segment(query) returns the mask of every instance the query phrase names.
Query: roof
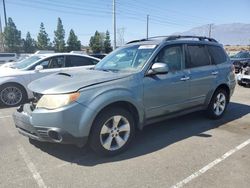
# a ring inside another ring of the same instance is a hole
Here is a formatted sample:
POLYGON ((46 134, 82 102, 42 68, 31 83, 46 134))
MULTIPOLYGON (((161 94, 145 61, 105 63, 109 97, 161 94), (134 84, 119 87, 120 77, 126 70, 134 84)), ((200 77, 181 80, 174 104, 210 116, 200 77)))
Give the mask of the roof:
POLYGON ((201 36, 187 36, 175 35, 172 35, 168 36, 160 36, 152 37, 145 39, 134 40, 127 43, 128 44, 141 44, 139 45, 144 44, 159 44, 163 42, 175 42, 179 41, 184 42, 192 42, 197 43, 195 42, 204 43, 208 43, 219 44, 215 39, 207 37, 201 36))
POLYGON ((63 55, 72 56, 78 56, 91 58, 99 61, 101 60, 98 58, 93 57, 88 55, 83 54, 71 53, 48 53, 46 54, 34 54, 31 56, 38 56, 42 58, 52 57, 57 56, 65 56, 63 55))

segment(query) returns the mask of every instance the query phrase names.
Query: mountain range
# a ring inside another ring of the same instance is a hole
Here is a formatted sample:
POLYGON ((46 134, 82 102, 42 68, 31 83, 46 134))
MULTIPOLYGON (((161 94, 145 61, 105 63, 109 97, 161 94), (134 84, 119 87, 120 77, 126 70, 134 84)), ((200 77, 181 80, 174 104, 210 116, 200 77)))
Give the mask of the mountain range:
MULTIPOLYGON (((211 25, 211 37, 216 39, 218 41, 224 45, 250 45, 250 24, 238 23, 231 23, 229 24, 211 25)), ((205 36, 209 36, 209 31, 210 25, 205 25, 197 27, 196 27, 184 32, 173 33, 176 35, 192 35, 205 36)))

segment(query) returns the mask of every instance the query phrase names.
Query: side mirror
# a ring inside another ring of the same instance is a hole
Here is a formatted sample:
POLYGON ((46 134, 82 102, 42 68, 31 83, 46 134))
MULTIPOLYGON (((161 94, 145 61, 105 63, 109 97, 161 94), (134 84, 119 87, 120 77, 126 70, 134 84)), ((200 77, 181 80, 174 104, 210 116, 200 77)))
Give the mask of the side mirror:
POLYGON ((37 65, 35 68, 35 72, 39 72, 39 71, 43 70, 43 66, 41 65, 37 65))
POLYGON ((167 64, 165 63, 157 62, 153 64, 151 69, 148 71, 148 75, 163 74, 167 74, 169 72, 169 68, 167 64))

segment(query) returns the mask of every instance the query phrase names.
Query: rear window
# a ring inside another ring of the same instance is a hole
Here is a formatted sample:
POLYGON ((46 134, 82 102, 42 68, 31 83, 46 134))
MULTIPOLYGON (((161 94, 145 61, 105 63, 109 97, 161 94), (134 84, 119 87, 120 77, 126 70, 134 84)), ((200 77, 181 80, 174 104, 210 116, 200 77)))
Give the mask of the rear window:
POLYGON ((188 53, 189 55, 187 59, 186 68, 193 68, 203 66, 210 65, 210 60, 209 56, 207 52, 207 50, 204 45, 188 45, 187 47, 188 53))
POLYGON ((90 58, 86 57, 73 56, 69 56, 67 57, 67 61, 66 65, 67 67, 71 67, 82 66, 93 65, 97 63, 98 62, 90 58))
POLYGON ((227 58, 227 57, 224 51, 221 47, 215 46, 208 46, 208 49, 211 57, 214 64, 220 64, 226 62, 227 58))

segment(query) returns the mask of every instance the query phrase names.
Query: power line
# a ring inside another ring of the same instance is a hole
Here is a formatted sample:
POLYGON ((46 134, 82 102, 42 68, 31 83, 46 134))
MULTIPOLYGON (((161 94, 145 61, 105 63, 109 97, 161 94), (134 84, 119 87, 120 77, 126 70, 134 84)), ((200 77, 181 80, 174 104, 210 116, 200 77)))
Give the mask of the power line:
POLYGON ((106 11, 108 10, 103 8, 103 9, 98 8, 92 9, 94 8, 84 7, 74 6, 62 3, 53 2, 44 0, 43 1, 37 0, 32 0, 32 2, 31 2, 28 0, 22 0, 27 2, 21 2, 24 3, 28 3, 29 1, 29 4, 35 4, 35 5, 39 4, 43 6, 46 6, 47 8, 48 4, 50 8, 52 6, 57 8, 59 7, 67 9, 74 10, 74 11, 76 10, 85 11, 93 13, 93 11, 99 10, 98 11, 98 13, 102 13, 111 14, 111 11, 106 11))
POLYGON ((96 14, 86 13, 82 13, 74 11, 73 13, 73 11, 63 10, 53 8, 49 8, 42 6, 33 5, 26 3, 14 2, 8 1, 8 4, 12 4, 12 5, 24 7, 28 7, 41 10, 41 9, 49 11, 64 13, 64 14, 79 15, 91 17, 95 16, 96 17, 105 18, 109 17, 108 14, 98 14, 100 13, 96 14))
POLYGON ((147 1, 148 2, 143 2, 143 4, 142 4, 139 2, 138 1, 126 0, 126 2, 119 1, 119 2, 121 5, 135 8, 136 6, 136 9, 142 8, 144 11, 148 9, 149 10, 155 10, 158 14, 159 12, 166 13, 172 13, 176 15, 181 15, 179 14, 186 16, 184 17, 189 17, 195 19, 211 21, 211 19, 206 18, 199 16, 197 16, 185 13, 182 11, 171 9, 167 7, 164 7, 164 10, 163 7, 157 6, 154 4, 152 4, 147 1), (129 1, 131 2, 128 2, 129 1))

